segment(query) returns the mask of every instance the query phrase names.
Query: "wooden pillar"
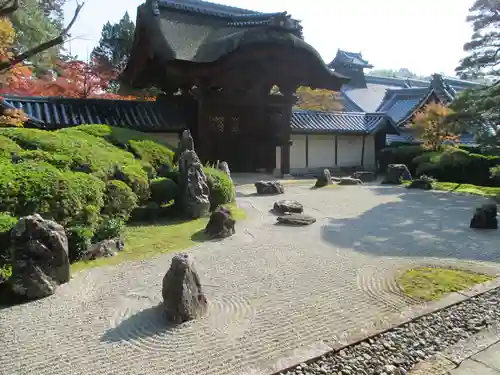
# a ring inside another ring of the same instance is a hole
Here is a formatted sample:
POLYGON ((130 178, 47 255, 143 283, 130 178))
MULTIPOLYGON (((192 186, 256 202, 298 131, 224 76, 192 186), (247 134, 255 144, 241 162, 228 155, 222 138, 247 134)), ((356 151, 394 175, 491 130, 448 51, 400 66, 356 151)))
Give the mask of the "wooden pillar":
POLYGON ((364 167, 365 148, 366 138, 366 134, 363 134, 362 139, 362 143, 361 160, 361 167, 364 167))
POLYGON ((308 134, 306 134, 305 143, 305 158, 306 168, 310 167, 309 166, 309 139, 308 134))
POLYGON ((290 173, 290 148, 292 143, 291 138, 291 126, 290 128, 292 113, 292 108, 296 101, 295 93, 296 89, 295 85, 285 84, 279 84, 280 90, 283 95, 284 102, 282 116, 281 133, 282 137, 281 144, 282 142, 281 151, 281 172, 282 176, 289 175, 290 173))
POLYGON ((197 154, 203 163, 207 159, 209 152, 208 148, 210 143, 211 142, 207 139, 208 135, 208 130, 207 128, 208 124, 206 104, 206 90, 203 85, 199 85, 196 97, 198 110, 197 116, 196 133, 194 138, 195 142, 195 149, 197 154))
POLYGON ((335 136, 334 146, 335 150, 335 166, 338 166, 338 136, 336 133, 335 136))

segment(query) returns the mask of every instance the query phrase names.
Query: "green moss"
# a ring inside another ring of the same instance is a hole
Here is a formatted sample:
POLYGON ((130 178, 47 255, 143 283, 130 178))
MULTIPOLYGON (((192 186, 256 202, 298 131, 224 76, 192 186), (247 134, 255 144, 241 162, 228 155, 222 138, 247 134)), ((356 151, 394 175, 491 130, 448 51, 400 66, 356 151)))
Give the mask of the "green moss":
POLYGON ((416 268, 408 271, 401 275, 398 280, 399 285, 405 294, 411 297, 427 301, 437 300, 450 293, 466 290, 477 284, 485 282, 494 279, 494 277, 467 271, 444 268, 416 268))

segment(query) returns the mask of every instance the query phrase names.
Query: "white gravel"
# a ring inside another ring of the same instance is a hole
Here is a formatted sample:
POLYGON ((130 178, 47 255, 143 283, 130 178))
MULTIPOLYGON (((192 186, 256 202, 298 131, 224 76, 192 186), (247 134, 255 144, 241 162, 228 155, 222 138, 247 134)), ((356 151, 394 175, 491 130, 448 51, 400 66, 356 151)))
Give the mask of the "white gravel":
POLYGON ((160 300, 161 280, 169 266, 171 254, 149 260, 82 272, 50 298, 0 311, 0 374, 45 374, 50 375, 99 374, 167 374, 172 375, 209 374, 268 374, 289 364, 285 358, 301 361, 318 354, 311 350, 301 356, 299 349, 306 347, 324 348, 349 339, 349 332, 364 326, 383 315, 398 311, 412 302, 398 295, 392 277, 400 269, 420 264, 452 265, 496 274, 500 272, 498 243, 500 232, 474 232, 467 226, 474 208, 483 198, 373 186, 328 188, 313 190, 305 186, 285 186, 286 194, 278 197, 258 197, 250 195, 254 188, 240 187, 238 201, 249 211, 250 219, 237 225, 237 234, 227 240, 202 244, 190 250, 194 257, 210 302, 210 312, 206 318, 177 327, 169 327, 164 323, 155 307, 160 300), (268 212, 276 199, 292 199, 300 201, 308 212, 319 220, 309 227, 297 228, 274 226, 275 217, 268 212))

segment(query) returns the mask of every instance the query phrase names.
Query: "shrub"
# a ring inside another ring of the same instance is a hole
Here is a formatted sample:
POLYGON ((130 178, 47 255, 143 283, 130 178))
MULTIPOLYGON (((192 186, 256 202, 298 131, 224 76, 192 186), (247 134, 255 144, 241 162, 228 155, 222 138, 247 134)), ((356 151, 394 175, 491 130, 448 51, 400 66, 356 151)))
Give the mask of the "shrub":
POLYGON ((96 231, 93 238, 94 242, 98 242, 103 240, 115 238, 120 237, 123 232, 125 226, 124 221, 117 217, 104 217, 96 231))
POLYGON ((70 262, 74 262, 82 259, 82 256, 87 250, 91 245, 91 240, 93 236, 93 231, 85 226, 75 226, 70 228, 66 229, 66 233, 68 240, 68 254, 70 262))
POLYGON ((19 217, 35 213, 51 218, 64 226, 69 226, 80 224, 92 227, 96 224, 99 212, 103 205, 104 183, 94 176, 78 172, 62 171, 47 163, 25 162, 13 164, 6 160, 0 160, 0 211, 8 212, 13 216, 19 217))
POLYGON ((21 153, 23 150, 17 143, 10 139, 4 136, 0 136, 0 157, 5 157, 10 159, 12 154, 15 153, 21 153))
POLYGON ((431 155, 430 157, 426 154, 413 160, 419 163, 416 174, 417 175, 425 174, 433 177, 441 181, 449 182, 466 183, 483 186, 487 186, 499 184, 491 175, 491 169, 500 164, 500 157, 479 155, 470 153, 462 149, 451 147, 437 155, 431 155))
POLYGON ((231 179, 223 172, 217 169, 208 167, 204 167, 203 169, 207 177, 210 194, 210 200, 211 208, 214 209, 218 206, 232 202, 235 198, 235 192, 234 185, 231 179))
POLYGON ((4 212, 0 213, 0 233, 4 233, 8 232, 17 224, 18 220, 18 219, 12 216, 7 212, 4 212))
POLYGON ((102 211, 104 215, 121 218, 123 220, 127 220, 129 217, 132 211, 137 205, 138 199, 136 194, 132 190, 132 189, 123 182, 119 180, 112 180, 107 182, 106 187, 106 191, 104 197, 104 205, 102 211))
MULTIPOLYGON (((34 150, 63 155, 71 160, 71 170, 92 174, 102 180, 119 179, 127 183, 140 198, 145 200, 149 199, 149 183, 147 174, 143 167, 144 163, 135 159, 133 155, 114 146, 103 139, 69 128, 53 132, 34 129, 23 129, 8 128, 0 130, 0 136, 8 137, 26 150, 34 150), (118 169, 120 178, 116 177, 118 169)), ((37 158, 44 158, 43 154, 39 153, 37 158)))
POLYGON ((151 200, 159 205, 170 202, 178 197, 179 192, 179 188, 177 184, 172 180, 168 178, 163 177, 161 178, 157 178, 151 181, 151 200))
POLYGON ((73 169, 73 161, 70 156, 62 154, 55 152, 50 152, 39 150, 26 150, 28 151, 23 151, 18 154, 13 158, 13 162, 27 161, 32 160, 30 161, 46 162, 60 169, 73 169))
POLYGON ((417 165, 412 162, 415 158, 423 154, 427 151, 423 146, 419 145, 406 145, 404 146, 394 147, 390 147, 382 149, 380 153, 379 159, 381 170, 384 172, 389 164, 405 164, 413 175, 415 173, 417 165))
POLYGON ((114 127, 107 125, 82 125, 74 128, 83 132, 106 139, 107 141, 132 153, 139 159, 151 164, 157 172, 161 169, 172 170, 174 152, 166 144, 162 144, 162 141, 147 134, 129 129, 114 127))

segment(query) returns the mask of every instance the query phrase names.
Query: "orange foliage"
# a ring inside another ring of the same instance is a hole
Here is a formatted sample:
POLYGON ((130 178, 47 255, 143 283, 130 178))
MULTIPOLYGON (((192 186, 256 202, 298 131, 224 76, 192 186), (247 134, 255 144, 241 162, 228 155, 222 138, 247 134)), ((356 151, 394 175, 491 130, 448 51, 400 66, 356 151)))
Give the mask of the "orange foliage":
POLYGON ((416 130, 418 134, 424 142, 425 146, 433 150, 439 150, 445 140, 455 142, 458 138, 452 124, 446 121, 448 116, 454 112, 451 109, 438 103, 433 102, 425 106, 423 110, 416 113, 413 120, 412 128, 416 130))
POLYGON ((324 89, 310 89, 312 88, 302 86, 297 89, 296 93, 298 98, 296 107, 300 109, 322 111, 330 112, 335 111, 342 111, 344 107, 340 94, 336 92, 324 89))

